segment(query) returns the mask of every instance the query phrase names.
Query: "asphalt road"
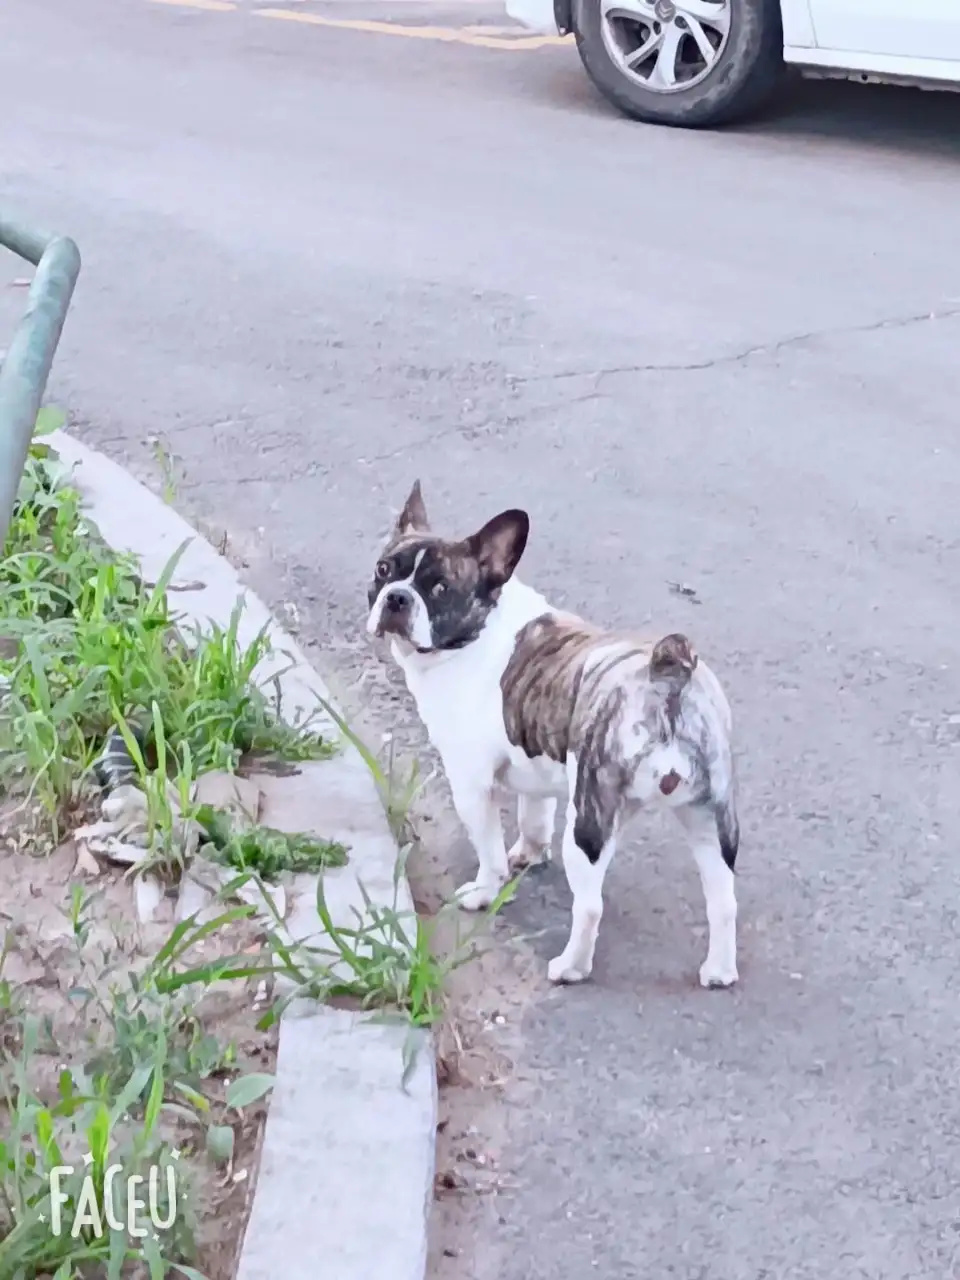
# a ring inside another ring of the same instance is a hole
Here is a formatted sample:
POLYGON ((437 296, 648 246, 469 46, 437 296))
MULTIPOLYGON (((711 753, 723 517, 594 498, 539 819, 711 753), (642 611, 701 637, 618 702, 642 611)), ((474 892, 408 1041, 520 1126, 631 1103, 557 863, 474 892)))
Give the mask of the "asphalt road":
MULTIPOLYGON (((304 635, 345 688, 365 669, 373 719, 388 728, 410 717, 360 637, 365 585, 381 534, 417 474, 436 524, 464 531, 505 506, 527 506, 534 531, 523 571, 558 602, 610 623, 660 622, 687 630, 727 683, 738 720, 744 830, 740 869, 741 985, 732 994, 696 988, 705 941, 698 882, 675 831, 650 829, 613 868, 593 984, 567 992, 538 987, 525 1027, 523 1067, 537 1088, 513 1113, 504 1165, 517 1189, 500 1197, 483 1253, 499 1279, 942 1280, 960 1275, 960 1194, 958 832, 960 825, 960 443, 960 267, 957 255, 960 101, 891 90, 807 86, 778 118, 734 133, 696 135, 642 128, 616 118, 591 94, 572 49, 504 50, 265 19, 245 9, 194 11, 130 0, 6 0, 0 18, 0 187, 3 202, 76 236, 86 264, 52 388, 89 440, 148 472, 156 436, 177 454, 178 501, 222 532, 274 605, 292 604, 304 635), (700 604, 672 593, 669 582, 690 583, 700 604)), ((531 934, 542 965, 566 937, 568 899, 558 868, 527 883, 506 927, 531 934)), ((464 24, 489 11, 450 4, 428 21, 464 24)))

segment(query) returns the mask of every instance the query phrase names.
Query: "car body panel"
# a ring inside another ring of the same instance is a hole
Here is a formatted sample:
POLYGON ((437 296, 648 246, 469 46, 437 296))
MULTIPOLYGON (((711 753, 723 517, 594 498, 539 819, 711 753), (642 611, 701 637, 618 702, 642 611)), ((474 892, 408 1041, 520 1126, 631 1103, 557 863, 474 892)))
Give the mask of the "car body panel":
MULTIPOLYGON (((897 83, 918 83, 946 89, 960 88, 960 0, 911 0, 911 8, 906 14, 901 0, 781 0, 785 61, 816 74, 832 74, 897 83)), ((573 0, 505 0, 507 15, 531 30, 549 36, 568 29, 573 0)))
POLYGON ((866 53, 858 51, 796 47, 784 47, 784 61, 798 66, 802 70, 830 72, 842 77, 883 83, 913 85, 949 90, 960 91, 960 60, 947 60, 928 57, 906 57, 866 53))
POLYGON ((784 44, 796 47, 814 47, 817 42, 811 7, 810 0, 781 0, 781 10, 784 44))
MULTIPOLYGON (((529 29, 542 34, 554 34, 569 27, 569 13, 574 0, 506 0, 506 13, 529 29)), ((816 43, 809 0, 781 0, 781 8, 785 43, 794 46, 812 46, 816 43)))
POLYGON ((509 16, 530 30, 542 34, 558 34, 558 25, 555 10, 554 0, 506 0, 506 11, 509 16))
MULTIPOLYGON (((836 50, 838 58, 850 53, 942 62, 960 61, 960 2, 956 0, 854 0, 810 0, 817 45, 823 50, 836 50)), ((785 39, 786 45, 797 42, 785 39)))

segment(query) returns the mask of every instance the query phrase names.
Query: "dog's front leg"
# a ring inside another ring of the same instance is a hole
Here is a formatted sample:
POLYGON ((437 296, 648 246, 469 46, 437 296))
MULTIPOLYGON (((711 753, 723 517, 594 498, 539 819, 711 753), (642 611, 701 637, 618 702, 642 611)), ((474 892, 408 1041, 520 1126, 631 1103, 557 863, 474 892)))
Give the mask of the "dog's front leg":
POLYGON ((495 900, 510 874, 499 808, 491 785, 484 785, 475 778, 451 777, 450 782, 455 808, 477 854, 479 864, 477 878, 461 887, 457 894, 458 904, 467 910, 476 911, 488 906, 495 900))

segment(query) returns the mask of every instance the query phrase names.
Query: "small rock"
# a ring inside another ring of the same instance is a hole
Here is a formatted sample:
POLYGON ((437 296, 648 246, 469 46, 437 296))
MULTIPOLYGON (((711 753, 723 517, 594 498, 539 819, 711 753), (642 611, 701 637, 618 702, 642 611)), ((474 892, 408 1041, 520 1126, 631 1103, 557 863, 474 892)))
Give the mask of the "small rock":
POLYGON ((85 842, 75 842, 76 852, 76 859, 73 871, 73 876, 83 876, 96 877, 100 874, 101 868, 99 862, 91 853, 85 842))
POLYGON ((137 787, 129 782, 114 788, 101 804, 101 812, 103 821, 112 825, 113 829, 112 834, 128 838, 135 833, 145 832, 148 818, 148 807, 146 795, 137 787))
MULTIPOLYGON (((259 917, 269 927, 276 927, 278 915, 281 920, 285 919, 287 911, 287 895, 282 885, 263 886, 255 880, 251 880, 237 890, 236 895, 241 901, 256 908, 259 917), (274 910, 269 906, 272 901, 274 910)), ((205 887, 212 887, 214 893, 218 893, 240 874, 233 868, 216 864, 205 858, 197 857, 192 861, 190 874, 205 887)))
MULTIPOLYGON (((275 927, 278 921, 285 919, 287 907, 286 893, 282 885, 261 886, 257 881, 252 880, 238 889, 238 895, 242 901, 256 908, 259 917, 269 927, 275 927), (269 907, 272 901, 273 910, 269 907)), ((228 882, 230 877, 224 879, 228 882)))
POLYGON ((208 910, 215 895, 213 891, 197 879, 188 871, 183 874, 180 881, 175 912, 175 918, 178 923, 196 915, 199 924, 205 922, 205 912, 210 915, 208 910))
POLYGON ((688 599, 695 604, 700 604, 701 602, 697 594, 697 590, 688 584, 677 582, 668 582, 668 587, 672 593, 688 599))
POLYGON ((77 851, 77 865, 83 859, 84 865, 89 865, 87 860, 93 855, 127 866, 137 863, 146 855, 146 848, 142 845, 118 838, 117 833, 121 828, 116 822, 103 820, 79 828, 72 834, 77 851))
POLYGON ((452 1170, 446 1170, 439 1173, 435 1179, 435 1188, 438 1194, 442 1194, 443 1192, 460 1190, 467 1186, 467 1180, 460 1174, 452 1170))
POLYGON ((158 880, 153 875, 144 875, 136 878, 134 882, 134 889, 136 908, 138 918, 141 923, 148 923, 153 919, 164 895, 162 887, 158 880))
POLYGON ((262 801, 261 789, 254 780, 224 771, 211 771, 200 776, 195 783, 193 799, 197 804, 208 805, 217 810, 229 813, 237 824, 245 827, 255 825, 259 820, 262 801))

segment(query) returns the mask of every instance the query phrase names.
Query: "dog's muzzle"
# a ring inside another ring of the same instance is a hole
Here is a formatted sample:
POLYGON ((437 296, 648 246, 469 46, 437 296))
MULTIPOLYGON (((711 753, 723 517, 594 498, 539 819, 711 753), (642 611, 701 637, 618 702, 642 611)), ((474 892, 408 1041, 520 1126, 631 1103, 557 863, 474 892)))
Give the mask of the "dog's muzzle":
POLYGON ((378 603, 379 614, 376 620, 375 634, 380 637, 390 634, 409 639, 412 614, 415 601, 411 591, 402 587, 396 587, 387 589, 378 603))

